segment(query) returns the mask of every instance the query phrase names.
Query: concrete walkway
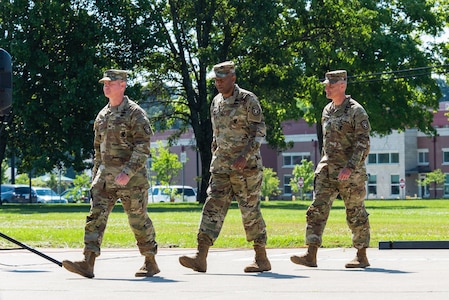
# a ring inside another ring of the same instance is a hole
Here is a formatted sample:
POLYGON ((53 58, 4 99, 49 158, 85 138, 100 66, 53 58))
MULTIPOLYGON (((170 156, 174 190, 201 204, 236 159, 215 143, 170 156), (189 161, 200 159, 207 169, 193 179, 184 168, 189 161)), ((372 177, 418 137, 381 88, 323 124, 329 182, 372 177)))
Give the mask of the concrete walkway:
MULTIPOLYGON (((367 249, 371 267, 364 269, 345 269, 344 265, 354 257, 356 250, 338 248, 320 249, 318 253, 318 268, 308 268, 292 264, 289 259, 292 254, 302 254, 306 249, 267 249, 272 266, 272 272, 246 274, 242 269, 253 260, 254 254, 253 249, 219 249, 211 248, 208 258, 208 273, 197 273, 183 267, 178 262, 178 256, 195 254, 195 249, 160 249, 156 259, 162 272, 151 278, 135 278, 134 274, 142 265, 143 259, 136 249, 103 249, 102 255, 97 259, 94 279, 87 279, 67 271, 56 264, 26 250, 0 250, 0 300, 11 300, 44 299, 48 300, 129 299, 178 299, 182 300, 199 299, 246 299, 333 299, 378 299, 382 300, 449 299, 449 250, 379 250, 375 248, 367 249)), ((77 260, 82 257, 81 249, 36 249, 59 261, 66 259, 77 260)))

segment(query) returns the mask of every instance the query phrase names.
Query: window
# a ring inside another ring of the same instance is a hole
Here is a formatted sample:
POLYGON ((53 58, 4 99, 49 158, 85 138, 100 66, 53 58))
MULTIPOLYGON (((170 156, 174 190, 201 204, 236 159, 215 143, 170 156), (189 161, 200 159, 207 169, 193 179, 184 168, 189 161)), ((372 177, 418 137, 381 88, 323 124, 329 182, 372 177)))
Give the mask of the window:
POLYGON ((149 189, 149 194, 152 195, 157 195, 159 191, 159 189, 157 188, 151 188, 153 189, 149 189))
POLYGON ((443 164, 449 164, 449 149, 442 149, 443 151, 443 164))
POLYGON ((394 195, 399 195, 400 193, 400 180, 399 175, 391 175, 391 194, 394 195))
POLYGON ((284 194, 292 194, 292 190, 291 188, 290 181, 292 177, 291 175, 284 175, 283 182, 284 190, 284 194))
POLYGON ((369 174, 368 179, 368 194, 377 195, 377 175, 375 175, 369 174))
POLYGON ((429 185, 424 185, 423 182, 425 180, 426 176, 425 174, 419 174, 419 185, 418 196, 423 198, 427 198, 430 196, 429 185))
POLYGON ((389 163, 389 159, 390 157, 388 153, 381 153, 379 154, 378 155, 378 163, 381 164, 387 164, 389 163))
POLYGON ((296 165, 301 165, 301 161, 304 159, 306 159, 308 161, 310 161, 310 153, 303 152, 305 153, 283 153, 283 167, 293 167, 296 165))
POLYGON ((399 162, 399 153, 390 153, 390 163, 394 164, 398 164, 399 162))
POLYGON ((449 196, 449 174, 446 173, 444 185, 444 196, 447 196, 445 197, 449 196))
POLYGON ((370 153, 368 156, 368 164, 398 164, 399 162, 399 153, 370 153))
POLYGON ((183 191, 185 196, 195 196, 196 198, 196 194, 194 190, 192 189, 186 188, 188 189, 184 188, 183 191))
POLYGON ((418 152, 418 165, 429 165, 429 154, 428 149, 419 149, 418 152))

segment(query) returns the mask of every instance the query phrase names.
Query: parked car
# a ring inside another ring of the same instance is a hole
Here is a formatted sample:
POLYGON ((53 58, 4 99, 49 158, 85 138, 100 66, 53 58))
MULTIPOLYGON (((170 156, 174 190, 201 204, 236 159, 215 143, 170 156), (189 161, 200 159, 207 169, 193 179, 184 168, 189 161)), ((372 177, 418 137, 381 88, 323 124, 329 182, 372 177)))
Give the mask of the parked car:
POLYGON ((195 189, 190 186, 173 185, 171 186, 154 186, 149 189, 149 203, 168 202, 197 202, 197 195, 195 189))
POLYGON ((78 189, 73 188, 69 189, 68 189, 61 193, 61 197, 62 196, 67 199, 69 203, 74 203, 78 202, 83 203, 89 203, 90 201, 90 189, 88 188, 82 188, 78 189))
POLYGON ((11 202, 11 198, 13 197, 14 189, 14 185, 6 184, 2 184, 1 187, 1 191, 0 198, 2 203, 7 203, 11 202))
POLYGON ((37 203, 68 203, 67 199, 66 199, 62 196, 55 193, 52 189, 45 187, 32 187, 34 190, 37 196, 37 203))
POLYGON ((31 191, 29 185, 25 185, 17 184, 18 185, 14 185, 14 189, 13 194, 9 202, 7 203, 37 203, 37 195, 35 191, 31 187, 31 191), (30 196, 31 194, 31 198, 30 200, 30 196))
POLYGON ((31 187, 31 190, 29 185, 12 185, 13 189, 13 192, 10 200, 1 200, 5 203, 67 203, 67 199, 58 195, 54 191, 47 187, 31 187))

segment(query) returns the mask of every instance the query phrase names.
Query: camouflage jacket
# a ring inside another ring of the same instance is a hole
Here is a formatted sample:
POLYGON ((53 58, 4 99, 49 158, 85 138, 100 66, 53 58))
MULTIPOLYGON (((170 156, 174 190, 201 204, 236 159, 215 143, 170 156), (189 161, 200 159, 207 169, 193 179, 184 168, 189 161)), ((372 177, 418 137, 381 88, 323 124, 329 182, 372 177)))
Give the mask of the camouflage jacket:
POLYGON ((352 170, 362 171, 365 170, 365 161, 370 149, 370 125, 367 114, 362 106, 348 95, 344 101, 340 106, 335 106, 333 102, 329 103, 324 109, 322 115, 323 141, 322 158, 319 164, 327 164, 339 169, 346 167, 352 170))
POLYGON ((254 94, 235 85, 234 92, 231 97, 224 99, 221 93, 215 96, 211 104, 210 110, 213 128, 212 157, 210 171, 217 173, 224 173, 232 171, 232 165, 236 158, 241 155, 245 157, 247 161, 246 169, 262 169, 262 162, 260 154, 260 146, 266 134, 266 128, 260 103, 254 94))
POLYGON ((93 178, 95 178, 96 174, 99 169, 106 170, 114 178, 119 172, 124 172, 131 178, 136 175, 144 176, 146 180, 147 171, 146 165, 150 152, 150 138, 153 133, 151 129, 149 121, 144 110, 137 104, 125 96, 123 101, 118 107, 112 107, 108 104, 97 115, 94 125, 95 138, 94 139, 94 161, 93 178))

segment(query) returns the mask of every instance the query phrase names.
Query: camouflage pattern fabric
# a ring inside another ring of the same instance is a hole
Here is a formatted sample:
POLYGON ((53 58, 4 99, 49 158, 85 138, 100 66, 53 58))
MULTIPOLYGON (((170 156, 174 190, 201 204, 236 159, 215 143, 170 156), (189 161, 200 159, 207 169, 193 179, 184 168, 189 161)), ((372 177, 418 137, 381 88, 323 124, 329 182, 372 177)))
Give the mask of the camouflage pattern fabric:
POLYGON ((320 246, 322 242, 322 235, 334 200, 339 193, 345 204, 346 209, 347 223, 352 232, 353 246, 358 249, 369 247, 370 235, 370 228, 368 216, 364 203, 366 192, 365 182, 367 178, 365 164, 365 160, 369 152, 370 144, 370 126, 367 113, 361 105, 348 96, 340 106, 335 106, 332 101, 324 108, 322 117, 323 131, 323 150, 322 157, 315 171, 314 188, 314 199, 307 212, 306 244, 320 246), (353 171, 348 181, 338 181, 338 174, 345 166, 353 171))
POLYGON ((323 132, 323 151, 320 163, 325 163, 338 169, 345 167, 349 167, 352 171, 359 169, 366 174, 365 160, 369 152, 370 142, 370 125, 367 114, 362 106, 354 100, 348 96, 342 104, 337 107, 331 102, 324 108, 322 116, 323 132))
POLYGON ((213 138, 212 147, 213 155, 210 169, 211 175, 206 202, 203 208, 202 217, 199 229, 198 240, 207 240, 212 245, 220 233, 225 217, 232 200, 236 200, 240 208, 247 241, 253 241, 255 245, 265 246, 267 240, 266 227, 260 208, 260 194, 262 179, 262 162, 260 152, 260 146, 266 133, 266 129, 260 104, 257 98, 254 94, 235 85, 233 96, 226 99, 220 94, 215 97, 211 105, 211 113, 213 128, 213 138), (232 163, 241 155, 247 159, 246 167, 242 170, 232 169, 232 163))
POLYGON ((211 173, 227 173, 234 171, 231 166, 233 161, 241 155, 245 157, 247 161, 246 169, 255 169, 262 170, 263 167, 260 152, 260 146, 266 135, 266 128, 260 104, 257 98, 254 94, 235 85, 234 95, 224 100, 222 95, 218 94, 213 100, 211 106, 211 114, 213 130, 212 153, 212 159, 210 169, 211 173))
POLYGON ((210 241, 211 246, 218 237, 224 222, 225 217, 231 203, 232 199, 236 200, 239 206, 241 212, 244 229, 246 233, 246 238, 248 242, 254 241, 254 245, 265 246, 267 241, 266 226, 260 208, 260 192, 262 180, 262 174, 257 170, 249 170, 245 171, 228 173, 212 173, 209 186, 207 191, 208 195, 206 202, 203 207, 202 216, 199 232, 198 239, 210 241))
POLYGON ((147 213, 148 193, 148 185, 146 164, 150 151, 150 138, 153 133, 145 112, 134 102, 125 96, 123 102, 117 107, 112 107, 108 104, 98 114, 94 124, 95 137, 94 144, 95 154, 94 159, 93 180, 91 188, 91 208, 90 213, 86 220, 85 231, 85 251, 93 252, 98 256, 100 252, 100 248, 109 215, 117 200, 121 199, 124 209, 128 216, 128 220, 136 239, 141 254, 155 254, 157 250, 157 244, 155 240, 155 232, 152 222, 147 213), (126 186, 117 185, 113 179, 121 172, 127 173, 130 179, 126 186))

